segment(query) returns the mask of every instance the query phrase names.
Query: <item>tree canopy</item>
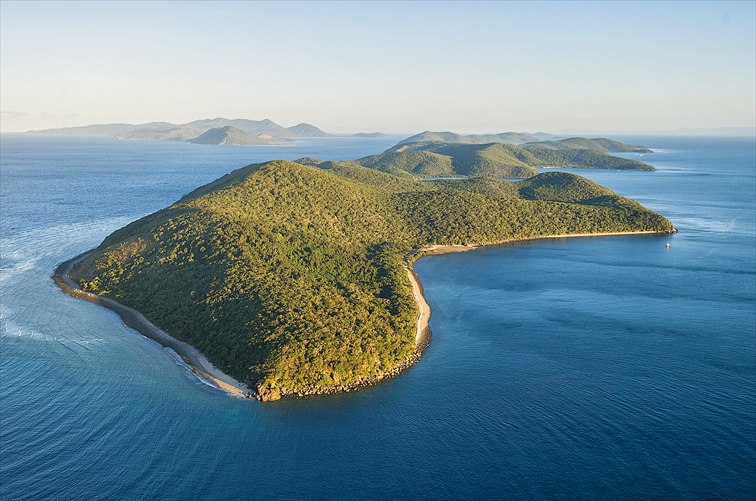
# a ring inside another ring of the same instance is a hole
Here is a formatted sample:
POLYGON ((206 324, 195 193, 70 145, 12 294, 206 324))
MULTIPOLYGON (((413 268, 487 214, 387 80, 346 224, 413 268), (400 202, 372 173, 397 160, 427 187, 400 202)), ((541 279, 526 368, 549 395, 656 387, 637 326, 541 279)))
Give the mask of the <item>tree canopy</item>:
POLYGON ((397 174, 368 169, 355 162, 326 162, 309 159, 310 166, 283 160, 247 166, 193 191, 171 206, 132 223, 108 236, 93 254, 73 268, 71 275, 85 290, 108 297, 141 311, 150 321, 173 336, 196 346, 213 364, 254 388, 262 399, 335 391, 377 381, 401 369, 418 358, 414 337, 417 308, 403 260, 413 251, 435 244, 487 244, 552 234, 639 231, 672 232, 674 227, 665 218, 582 177, 564 173, 541 174, 519 183, 490 179, 426 182, 399 169, 397 174))

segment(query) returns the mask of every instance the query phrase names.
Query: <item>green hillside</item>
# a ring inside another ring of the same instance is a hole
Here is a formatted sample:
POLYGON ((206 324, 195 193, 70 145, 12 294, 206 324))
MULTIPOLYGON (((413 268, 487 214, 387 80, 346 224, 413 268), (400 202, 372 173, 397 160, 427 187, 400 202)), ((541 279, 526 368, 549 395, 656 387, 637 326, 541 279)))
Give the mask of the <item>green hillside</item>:
POLYGON ((612 196, 617 195, 613 191, 599 184, 579 176, 566 177, 557 172, 544 173, 537 177, 526 180, 518 184, 518 193, 522 198, 530 200, 545 200, 563 202, 581 203, 587 200, 591 200, 597 197, 612 196))
POLYGON ((425 131, 400 141, 398 144, 406 144, 420 142, 442 142, 466 144, 488 144, 493 143, 516 144, 538 141, 548 135, 544 134, 533 134, 517 132, 507 132, 495 134, 474 134, 466 135, 445 131, 438 132, 434 131, 425 131))
POLYGON ((195 138, 188 141, 197 144, 232 146, 261 145, 270 144, 272 140, 265 140, 254 136, 242 130, 232 126, 223 127, 211 129, 195 138))
POLYGON ((536 148, 557 149, 561 150, 570 149, 585 149, 601 153, 629 152, 644 153, 652 153, 653 151, 647 147, 641 146, 631 145, 605 138, 595 138, 591 139, 579 137, 567 138, 568 139, 546 141, 532 142, 527 143, 521 146, 528 148, 536 148))
POLYGON ((389 172, 400 170, 420 175, 429 176, 452 175, 478 177, 523 178, 535 175, 538 168, 554 167, 559 168, 593 168, 635 170, 656 170, 651 166, 639 161, 615 157, 599 151, 569 147, 553 148, 530 147, 496 143, 488 144, 465 144, 433 142, 399 144, 380 154, 355 160, 361 165, 389 172))
POLYGON ((310 159, 317 167, 279 160, 245 167, 196 190, 169 207, 134 222, 110 235, 92 255, 74 267, 70 275, 87 291, 106 296, 138 310, 166 332, 197 347, 216 366, 255 389, 261 399, 338 391, 372 383, 400 371, 419 357, 414 339, 417 308, 402 259, 412 251, 434 244, 486 244, 550 234, 631 231, 674 231, 667 219, 578 176, 562 173, 541 174, 521 183, 484 179, 426 182, 404 172, 397 175, 365 168, 353 162, 327 162, 310 159))
POLYGON ((654 167, 648 164, 635 160, 622 158, 609 155, 601 152, 584 149, 572 149, 557 150, 542 148, 524 148, 531 152, 534 157, 538 159, 533 165, 540 167, 583 168, 655 171, 654 167))
POLYGON ((557 140, 553 139, 549 134, 539 133, 534 134, 511 132, 496 134, 476 134, 464 135, 446 131, 442 132, 426 131, 400 141, 397 146, 415 143, 435 143, 482 144, 500 143, 505 144, 518 145, 529 148, 566 149, 586 149, 601 153, 633 152, 642 153, 653 153, 648 147, 632 145, 605 138, 593 138, 575 137, 557 140))
POLYGON ((398 145, 381 154, 360 158, 354 162, 366 167, 392 173, 406 172, 424 177, 447 176, 492 177, 501 178, 522 178, 534 176, 537 172, 530 162, 535 158, 530 152, 501 144, 488 144, 415 143, 406 145, 398 145))
POLYGON ((452 157, 432 152, 424 151, 413 151, 409 152, 392 152, 363 158, 356 161, 362 166, 383 171, 392 173, 407 172, 422 176, 449 176, 455 174, 452 157))

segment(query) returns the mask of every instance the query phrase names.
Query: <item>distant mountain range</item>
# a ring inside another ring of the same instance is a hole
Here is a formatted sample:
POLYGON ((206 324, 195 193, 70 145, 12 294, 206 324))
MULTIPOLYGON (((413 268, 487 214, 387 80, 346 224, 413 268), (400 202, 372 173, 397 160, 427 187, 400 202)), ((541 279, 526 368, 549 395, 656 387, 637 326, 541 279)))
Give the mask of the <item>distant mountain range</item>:
MULTIPOLYGON (((262 136, 287 139, 300 138, 335 137, 339 135, 328 133, 311 124, 301 123, 291 127, 284 127, 268 119, 260 120, 215 118, 198 120, 183 124, 176 124, 168 122, 153 122, 142 124, 99 124, 83 126, 28 131, 26 133, 62 136, 74 136, 107 137, 120 140, 164 140, 198 142, 201 136, 212 130, 231 128, 236 129, 227 134, 237 139, 227 139, 231 141, 242 141, 246 144, 268 144, 272 141, 253 142, 255 138, 262 136), (253 138, 241 139, 240 131, 253 138)), ((352 136, 365 137, 384 137, 379 133, 359 133, 352 136)), ((201 144, 231 144, 226 142, 216 143, 205 143, 206 137, 201 144)))
POLYGON ((441 132, 429 131, 425 131, 403 140, 398 144, 403 144, 421 142, 440 142, 466 144, 488 144, 492 143, 513 144, 520 144, 545 140, 553 138, 553 136, 549 134, 541 132, 537 133, 507 132, 495 134, 474 134, 466 135, 445 131, 441 132))

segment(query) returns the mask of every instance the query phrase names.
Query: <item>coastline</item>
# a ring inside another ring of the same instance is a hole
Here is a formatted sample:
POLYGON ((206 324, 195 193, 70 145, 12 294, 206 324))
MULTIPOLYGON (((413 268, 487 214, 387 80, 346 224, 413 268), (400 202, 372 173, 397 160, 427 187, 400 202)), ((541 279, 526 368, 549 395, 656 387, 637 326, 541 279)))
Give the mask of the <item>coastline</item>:
MULTIPOLYGON (((479 249, 497 247, 519 242, 553 239, 636 235, 669 235, 669 232, 664 232, 649 230, 645 231, 613 232, 570 234, 558 234, 519 238, 515 238, 487 244, 459 245, 434 245, 413 251, 404 258, 405 264, 419 312, 416 324, 416 335, 415 339, 418 352, 420 356, 430 342, 431 332, 429 326, 429 322, 431 314, 431 309, 424 295, 424 290, 419 278, 408 261, 409 256, 418 256, 415 260, 426 256, 465 252, 479 249)), ((672 233, 677 232, 676 228, 672 233)))
MULTIPOLYGON (((230 395, 239 398, 255 398, 262 401, 269 400, 215 367, 201 352, 192 346, 171 336, 147 320, 140 312, 108 298, 87 292, 68 276, 72 266, 94 253, 95 248, 60 264, 51 277, 63 292, 73 297, 85 300, 110 309, 118 313, 125 325, 166 347, 173 349, 189 367, 193 374, 230 395)), ((373 385, 385 379, 389 379, 396 376, 419 361, 421 356, 430 343, 431 333, 429 326, 431 309, 425 297, 422 283, 412 267, 412 262, 424 256, 471 251, 477 249, 509 245, 513 243, 534 240, 632 235, 666 235, 670 232, 648 231, 591 233, 575 234, 559 234, 510 239, 486 244, 464 245, 435 245, 415 250, 405 255, 403 263, 412 287, 412 293, 418 307, 415 336, 416 352, 394 368, 380 375, 351 383, 334 387, 304 389, 295 393, 280 395, 280 397, 299 397, 346 392, 373 385)))
POLYGON ((464 252, 477 249, 501 246, 513 243, 537 240, 572 238, 639 235, 667 235, 671 233, 651 230, 639 231, 617 232, 558 234, 510 239, 486 244, 458 245, 432 245, 426 248, 420 249, 415 252, 430 255, 464 252))
POLYGON ((189 344, 172 337, 150 322, 138 311, 121 304, 111 299, 84 291, 68 274, 73 266, 93 253, 94 248, 60 264, 51 277, 63 292, 75 298, 82 299, 115 311, 120 317, 125 325, 135 330, 146 337, 174 350, 188 366, 194 375, 205 380, 218 389, 238 398, 248 398, 254 395, 246 385, 234 379, 217 368, 198 350, 189 344))
POLYGON ((418 306, 418 316, 416 320, 416 328, 415 341, 418 352, 422 353, 429 344, 431 335, 429 327, 429 323, 431 311, 429 305, 426 300, 422 286, 418 276, 411 268, 406 267, 407 271, 412 287, 413 295, 418 306))

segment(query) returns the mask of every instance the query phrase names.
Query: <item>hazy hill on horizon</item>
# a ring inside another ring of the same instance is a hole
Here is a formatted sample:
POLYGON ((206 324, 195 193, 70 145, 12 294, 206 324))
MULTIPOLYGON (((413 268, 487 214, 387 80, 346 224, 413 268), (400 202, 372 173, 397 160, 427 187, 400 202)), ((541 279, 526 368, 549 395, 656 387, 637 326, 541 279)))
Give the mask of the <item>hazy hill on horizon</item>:
POLYGON ((353 137, 374 138, 379 138, 388 137, 388 135, 383 133, 377 132, 360 132, 352 135, 353 137))
POLYGON ((506 132, 494 134, 471 134, 467 135, 446 131, 425 131, 402 140, 397 144, 403 144, 421 142, 440 142, 466 144, 487 144, 491 143, 518 144, 540 141, 553 137, 552 135, 541 132, 536 133, 512 132, 506 132))
POLYGON ((189 140, 190 143, 211 145, 232 146, 265 145, 288 141, 288 139, 277 138, 267 134, 261 134, 257 136, 252 135, 238 128, 231 126, 222 127, 210 129, 199 136, 189 140))
POLYGON ((494 134, 474 134, 466 135, 446 131, 442 132, 426 131, 402 140, 398 142, 395 148, 405 145, 416 143, 444 143, 467 144, 507 144, 516 145, 528 148, 546 148, 554 150, 583 149, 604 153, 625 152, 652 153, 652 149, 642 146, 630 145, 606 138, 596 138, 574 137, 559 139, 552 135, 542 132, 535 133, 509 132, 494 134))
POLYGON ((66 136, 108 137, 121 140, 166 140, 187 141, 196 138, 212 129, 216 129, 230 126, 240 130, 252 136, 267 135, 281 138, 298 138, 331 137, 336 135, 328 133, 313 125, 305 123, 300 123, 291 127, 284 127, 269 119, 258 120, 216 118, 197 120, 183 124, 176 124, 169 122, 152 122, 141 124, 96 124, 84 126, 58 128, 26 131, 30 134, 36 134, 66 136))

